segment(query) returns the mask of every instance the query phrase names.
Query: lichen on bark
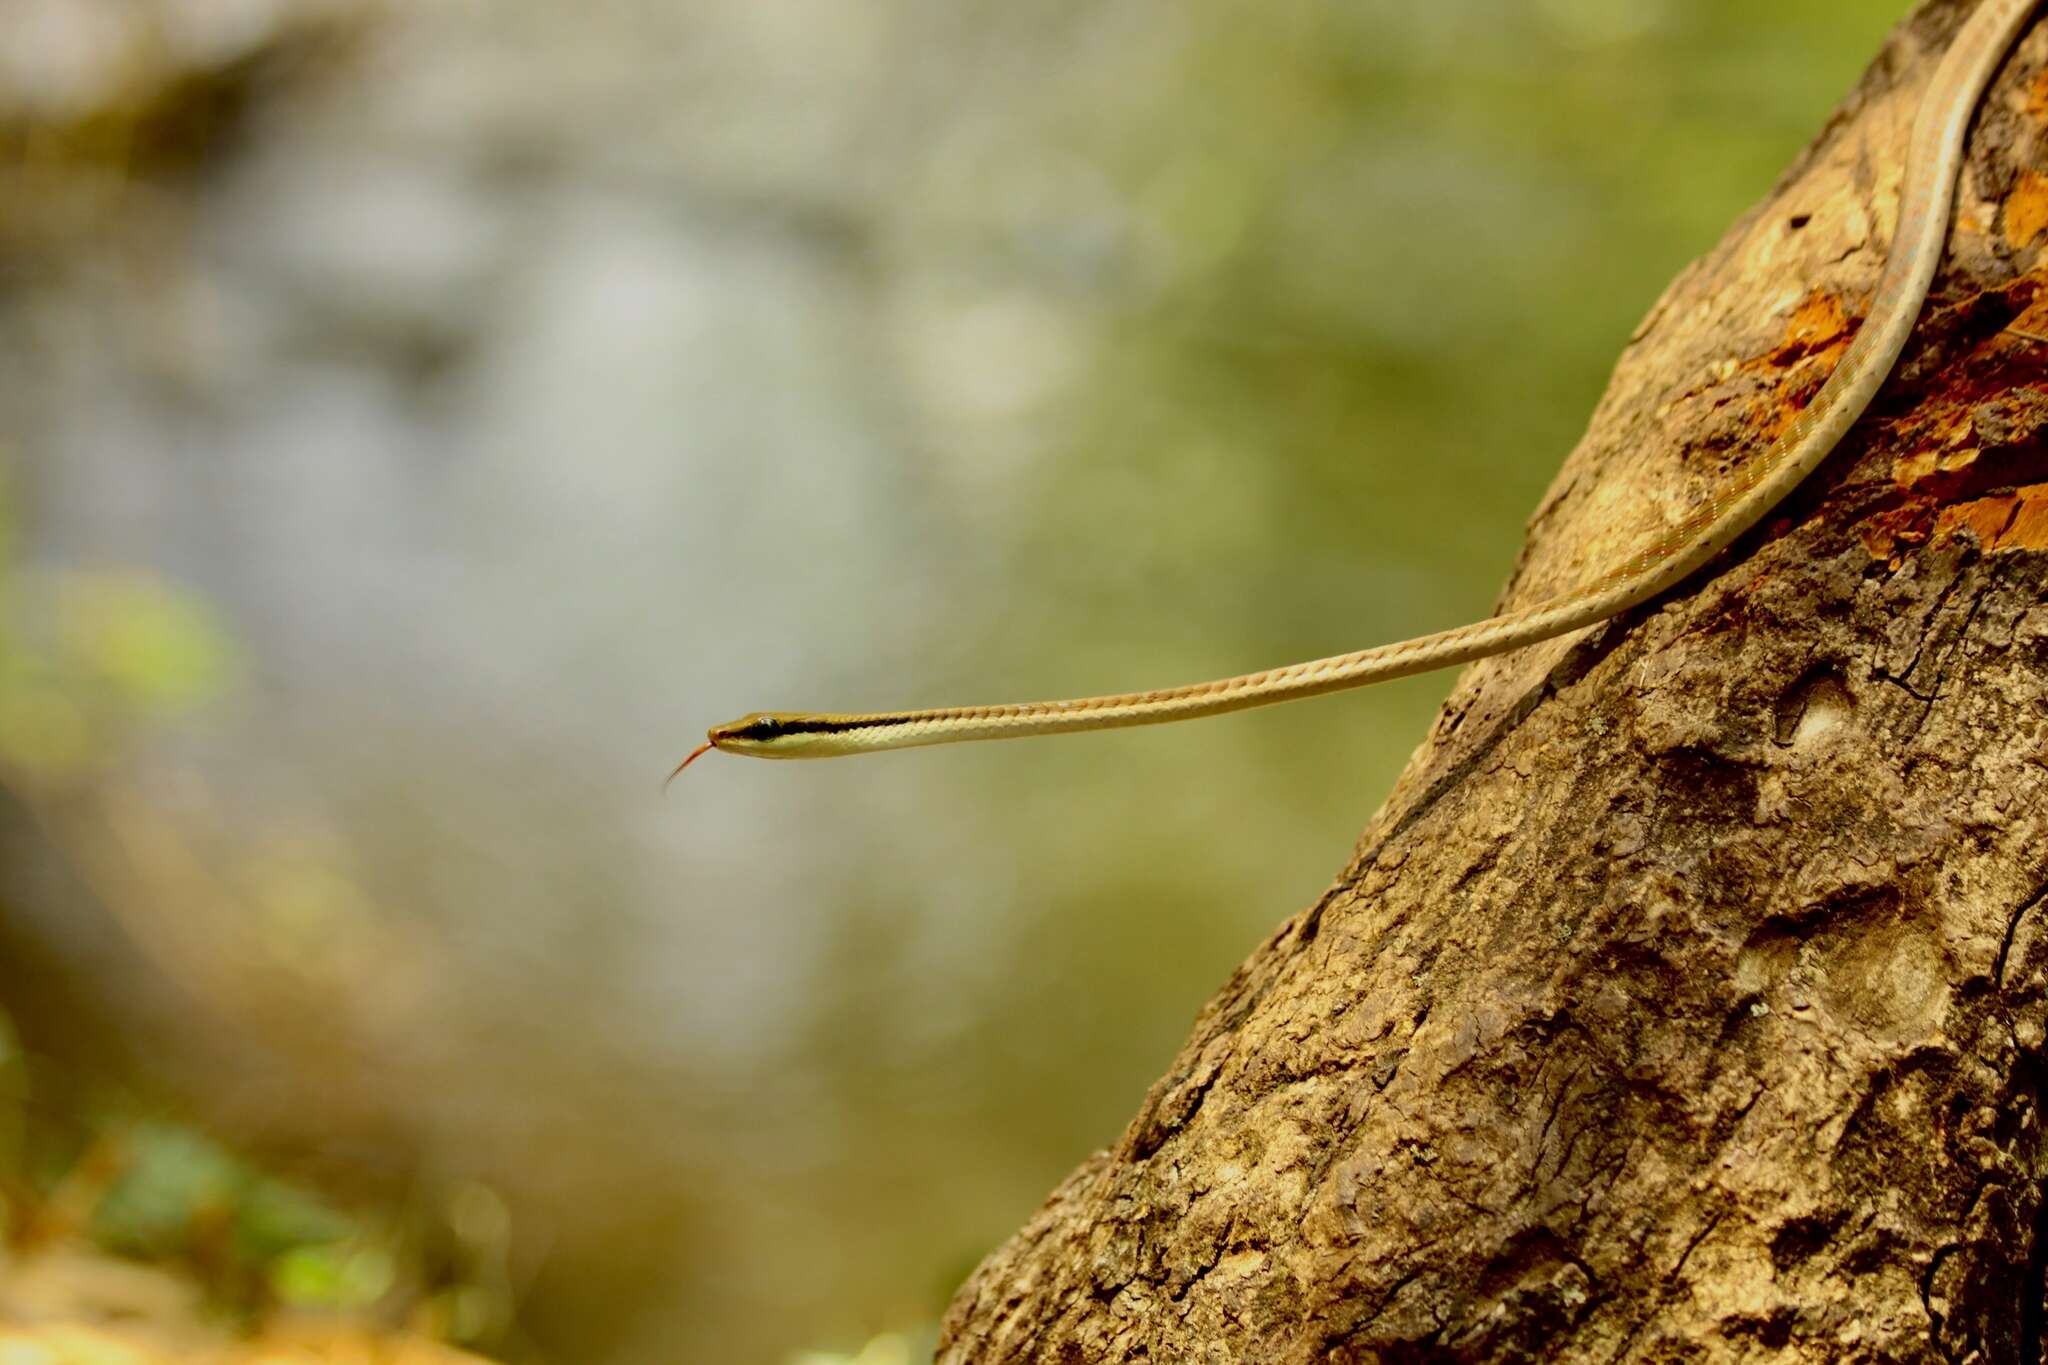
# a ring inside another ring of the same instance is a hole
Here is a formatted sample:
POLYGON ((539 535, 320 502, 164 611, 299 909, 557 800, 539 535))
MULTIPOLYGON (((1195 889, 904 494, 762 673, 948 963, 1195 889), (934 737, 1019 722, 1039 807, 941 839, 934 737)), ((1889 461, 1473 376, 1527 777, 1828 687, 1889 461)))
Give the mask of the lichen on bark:
MULTIPOLYGON (((2048 1005, 2048 215, 2039 206, 2048 146, 2048 19, 2026 34, 1984 101, 1970 143, 1949 250, 1908 350, 1874 407, 1805 489, 1688 585, 1599 629, 1469 669, 1331 890, 1263 943, 1202 1012, 1184 1049, 1115 1145, 1086 1161, 958 1293, 938 1353, 943 1362, 1556 1360, 2039 1361, 2048 1228, 2040 1105, 2048 1005)), ((1904 129, 1931 66, 1970 4, 1933 0, 1900 25, 1862 82, 1771 195, 1675 281, 1632 338, 1586 434, 1539 507, 1505 603, 1530 602, 1575 584, 1693 506, 1810 397, 1854 333, 1892 232, 1904 129)))

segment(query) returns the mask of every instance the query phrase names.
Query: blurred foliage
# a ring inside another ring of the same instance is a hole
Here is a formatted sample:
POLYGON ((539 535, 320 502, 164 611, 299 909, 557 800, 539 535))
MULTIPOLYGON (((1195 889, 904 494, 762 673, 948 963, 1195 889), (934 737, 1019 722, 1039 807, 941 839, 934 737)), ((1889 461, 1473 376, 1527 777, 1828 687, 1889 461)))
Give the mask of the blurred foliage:
MULTIPOLYGON (((336 1295, 328 1304, 347 1303, 363 1276, 344 1274, 348 1238, 357 1231, 345 1216, 309 1194, 249 1168, 216 1143, 187 1129, 148 1121, 129 1128, 116 1140, 122 1152, 119 1172, 94 1206, 90 1234, 109 1250, 143 1259, 218 1258, 229 1264, 262 1269, 264 1282, 275 1288, 281 1272, 295 1290, 312 1294, 324 1287, 336 1295)), ((376 1281, 375 1299, 390 1283, 388 1265, 376 1281)))
POLYGON ((0 1357, 13 1365, 145 1365, 146 1361, 238 1361, 271 1359, 289 1343, 293 1360, 475 1360, 434 1347, 433 1341, 474 1339, 503 1325, 478 1311, 480 1286, 447 1278, 404 1225, 345 1211, 315 1192, 267 1173, 196 1130, 158 1118, 125 1119, 118 1103, 87 1098, 75 1084, 33 1085, 33 1062, 0 1014, 0 1207, 7 1236, 0 1250, 0 1357))
POLYGON ((0 634, 0 763, 18 783, 56 784, 78 779, 122 749, 138 727, 185 715, 216 694, 228 675, 231 654, 217 619, 191 595, 174 590, 151 574, 136 572, 95 571, 0 577, 0 597, 8 606, 8 619, 0 634))
POLYGON ((852 1353, 824 1351, 802 1351, 790 1357, 787 1365, 922 1365, 933 1358, 937 1342, 937 1328, 933 1326, 913 1332, 885 1333, 872 1338, 852 1353))
MULTIPOLYGON (((201 1131, 158 1118, 136 1118, 130 1105, 89 1096, 74 1078, 48 1085, 55 1064, 35 1060, 4 1012, 0 1012, 0 1357, 11 1365, 147 1365, 156 1361, 230 1362, 293 1359, 454 1365, 479 1359, 434 1344, 504 1337, 509 1307, 502 1288, 463 1276, 501 1251, 491 1245, 465 1266, 458 1231, 428 1251, 413 1227, 344 1211, 311 1189, 268 1174, 201 1131), (387 1321, 395 1305, 411 1327, 396 1332, 387 1321)), ((156 730, 189 720, 233 682, 236 656, 224 624, 199 598, 145 569, 24 570, 20 563, 9 486, 0 480, 0 783, 29 811, 57 809, 156 730)), ((326 887, 333 878, 275 861, 257 868, 282 918, 303 938, 307 887, 326 887)), ((496 1196, 477 1187, 468 1199, 499 1207, 496 1196)))
POLYGON ((0 476, 0 772, 16 785, 72 782, 115 755, 138 727, 183 716, 218 694, 231 672, 231 652, 221 622, 195 595, 179 591, 148 571, 104 569, 28 574, 19 567, 11 488, 0 476))
POLYGON ((8 0, 4 13, 15 39, 12 63, 0 62, 0 206, 0 283, 21 280, 30 264, 62 263, 76 252, 81 235, 100 231, 138 209, 138 189, 203 173, 241 133, 250 109, 266 93, 289 88, 360 35, 374 0, 148 0, 8 0))

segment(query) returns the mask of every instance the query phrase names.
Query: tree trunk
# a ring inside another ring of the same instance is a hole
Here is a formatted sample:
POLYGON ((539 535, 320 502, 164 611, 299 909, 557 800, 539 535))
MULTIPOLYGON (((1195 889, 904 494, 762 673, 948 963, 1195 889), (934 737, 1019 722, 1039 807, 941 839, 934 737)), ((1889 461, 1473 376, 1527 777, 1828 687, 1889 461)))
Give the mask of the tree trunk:
MULTIPOLYGON (((2048 1009, 2048 268, 2048 21, 2036 22, 1988 93, 1971 136, 1949 251, 1912 343, 1869 415, 1789 504, 1688 585, 1586 634, 1473 666, 1329 893, 1267 940, 1221 990, 1115 1147, 1089 1158, 958 1293, 938 1353, 942 1362, 1675 1361, 2040 1361, 2048 1234, 2041 1096, 2048 1009)), ((1844 351, 1892 237, 1905 133, 1928 76, 1971 2, 1932 0, 1898 29, 1857 90, 1770 197, 1673 283, 1632 338, 1589 429, 1538 510, 1506 603, 1531 602, 1578 584, 1696 505, 1799 410, 1844 351)))

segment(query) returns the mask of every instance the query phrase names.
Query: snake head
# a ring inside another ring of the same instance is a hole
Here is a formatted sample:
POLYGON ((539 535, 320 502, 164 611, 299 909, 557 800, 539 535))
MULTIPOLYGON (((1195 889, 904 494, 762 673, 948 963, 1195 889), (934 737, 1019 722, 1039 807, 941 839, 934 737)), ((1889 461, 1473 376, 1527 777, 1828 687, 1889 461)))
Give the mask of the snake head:
POLYGON ((663 787, 671 783, 695 760, 713 749, 758 757, 792 757, 801 755, 782 752, 777 746, 797 734, 785 716, 768 713, 752 713, 739 719, 714 727, 708 732, 706 742, 691 751, 668 775, 663 787))
POLYGON ((790 756, 783 751, 803 733, 791 724, 790 717, 780 713, 756 712, 711 729, 708 733, 708 744, 722 751, 760 757, 790 756))

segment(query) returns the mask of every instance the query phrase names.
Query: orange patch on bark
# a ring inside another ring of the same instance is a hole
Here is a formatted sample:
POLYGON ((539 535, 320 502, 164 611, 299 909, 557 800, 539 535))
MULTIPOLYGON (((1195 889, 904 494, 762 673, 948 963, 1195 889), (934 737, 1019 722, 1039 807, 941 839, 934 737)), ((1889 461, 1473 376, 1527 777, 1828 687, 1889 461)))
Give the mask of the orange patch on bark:
POLYGON ((2038 73, 2029 85, 2026 104, 2026 112, 2037 119, 2048 119, 2048 68, 2038 73))
POLYGON ((1750 399, 1750 409, 1757 420, 1767 426, 1774 420, 1789 421, 1803 405, 1783 401, 1786 396, 1810 395, 1825 380, 1825 371, 1813 378, 1805 374, 1817 357, 1830 366, 1849 345, 1849 321, 1838 298, 1818 290, 1804 297, 1788 317, 1783 341, 1749 358, 1728 357, 1708 365, 1701 379, 1672 398, 1664 407, 1665 413, 1688 401, 1717 390, 1736 375, 1760 375, 1770 371, 1788 372, 1791 379, 1776 379, 1779 401, 1773 405, 1769 393, 1750 399), (1773 414, 1773 406, 1783 412, 1773 414))
POLYGON ((1952 539, 1965 528, 1973 532, 1980 545, 1989 552, 2048 548, 2048 484, 2034 484, 2011 493, 1986 497, 1944 508, 1937 518, 1934 535, 1937 542, 1952 539))
POLYGON ((2037 485, 2020 492, 2020 505, 2012 521, 2000 535, 1996 549, 2035 549, 2048 548, 2048 485, 2037 485))
POLYGON ((1978 543, 1988 549, 1995 546, 2000 535, 2011 522, 2018 498, 2011 494, 1984 498, 1942 509, 1937 518, 1934 534, 1937 541, 1953 540, 1964 528, 1973 532, 1978 543))
POLYGON ((1742 366, 1747 371, 1780 371, 1782 375, 1771 391, 1758 395, 1753 411, 1761 428, 1773 435, 1798 416, 1832 370, 1849 344, 1849 320, 1838 297, 1818 291, 1809 294, 1795 307, 1787 322, 1784 340, 1778 346, 1742 366))
POLYGON ((1933 411, 1924 415, 1911 434, 1913 450, 1896 458, 1892 467, 1894 482, 1902 489, 1912 488, 1939 476, 1956 474, 1968 469, 1981 455, 1970 408, 1958 406, 1933 411))
POLYGON ((1787 324, 1786 337, 1773 359, 1783 363, 1844 336, 1848 329, 1848 321, 1839 299, 1833 295, 1816 291, 1808 295, 1794 310, 1787 324))
POLYGON ((2048 176, 2029 170, 2021 173, 2019 180, 2003 204, 2004 236, 2009 246, 2016 249, 2027 246, 2048 229, 2048 176))

